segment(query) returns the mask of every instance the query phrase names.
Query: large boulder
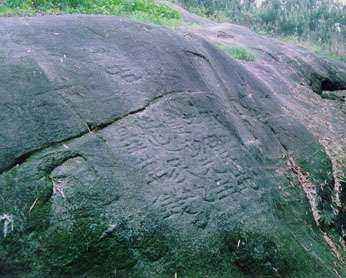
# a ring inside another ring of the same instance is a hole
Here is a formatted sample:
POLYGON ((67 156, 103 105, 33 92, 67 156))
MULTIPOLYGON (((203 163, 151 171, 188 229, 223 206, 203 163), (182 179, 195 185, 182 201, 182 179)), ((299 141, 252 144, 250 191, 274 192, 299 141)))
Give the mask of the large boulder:
MULTIPOLYGON (((112 17, 96 16, 44 16, 32 18, 0 18, 0 29, 0 276, 5 277, 173 277, 339 277, 346 275, 337 241, 342 232, 340 212, 334 207, 335 184, 332 163, 324 148, 306 125, 285 108, 278 92, 281 83, 273 81, 271 88, 244 65, 234 60, 197 35, 185 36, 166 29, 112 17)), ((326 80, 330 81, 330 88, 345 89, 345 67, 320 60, 327 76, 309 84, 314 90, 322 90, 326 80)), ((312 77, 315 69, 309 68, 308 76, 312 77)))

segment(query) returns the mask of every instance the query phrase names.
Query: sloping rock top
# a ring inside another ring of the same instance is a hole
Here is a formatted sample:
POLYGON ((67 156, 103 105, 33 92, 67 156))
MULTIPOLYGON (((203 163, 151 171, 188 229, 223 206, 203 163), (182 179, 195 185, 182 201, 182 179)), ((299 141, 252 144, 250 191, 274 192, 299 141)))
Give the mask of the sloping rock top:
MULTIPOLYGON (((44 16, 32 18, 0 18, 0 221, 1 225, 0 274, 4 277, 171 277, 245 277, 249 276, 304 277, 317 273, 321 277, 341 277, 344 273, 338 240, 342 232, 342 210, 333 203, 337 194, 332 161, 312 130, 287 107, 298 108, 285 101, 291 97, 288 87, 305 80, 308 90, 346 89, 345 66, 314 57, 314 62, 297 60, 296 67, 302 70, 285 83, 278 78, 271 80, 258 77, 253 67, 234 60, 205 40, 194 34, 189 35, 113 17, 95 16, 44 16)), ((345 126, 338 124, 345 118, 330 123, 339 127, 339 134, 345 134, 345 126)), ((276 44, 263 40, 271 51, 277 49, 276 44)), ((279 71, 287 59, 280 64, 271 66, 279 71)))

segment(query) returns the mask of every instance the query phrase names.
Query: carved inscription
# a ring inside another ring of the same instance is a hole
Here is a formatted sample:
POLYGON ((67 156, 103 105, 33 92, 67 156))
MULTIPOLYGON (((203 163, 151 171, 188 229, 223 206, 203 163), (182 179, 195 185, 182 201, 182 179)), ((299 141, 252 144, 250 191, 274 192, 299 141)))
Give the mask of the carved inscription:
MULTIPOLYGON (((245 190, 256 191, 255 181, 251 178, 251 169, 244 168, 242 161, 249 160, 248 155, 242 146, 232 127, 225 125, 226 120, 217 112, 222 106, 215 100, 210 100, 202 93, 191 93, 192 97, 188 94, 178 94, 156 104, 142 113, 137 114, 115 126, 110 127, 113 131, 103 134, 107 141, 125 158, 132 157, 131 166, 135 165, 135 171, 141 173, 144 181, 143 188, 144 196, 156 196, 152 201, 152 205, 160 210, 164 218, 172 217, 184 214, 192 215, 192 222, 199 222, 202 214, 206 214, 201 203, 210 204, 216 204, 220 202, 231 202, 240 203, 239 196, 245 190), (209 105, 204 105, 207 100, 209 105)), ((201 223, 207 224, 207 215, 201 223)))

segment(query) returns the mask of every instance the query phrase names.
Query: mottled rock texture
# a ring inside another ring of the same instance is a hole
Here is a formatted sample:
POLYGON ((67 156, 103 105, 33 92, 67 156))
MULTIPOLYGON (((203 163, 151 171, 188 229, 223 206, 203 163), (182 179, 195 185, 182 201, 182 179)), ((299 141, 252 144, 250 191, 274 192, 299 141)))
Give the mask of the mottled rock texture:
MULTIPOLYGON (((292 53, 285 52, 278 42, 260 37, 243 28, 232 31, 260 47, 265 44, 266 49, 255 62, 246 64, 234 60, 211 43, 193 33, 178 32, 113 17, 95 16, 44 16, 32 18, 0 18, 0 277, 175 277, 312 277, 340 277, 346 275, 340 238, 343 234, 343 204, 335 201, 338 191, 331 157, 320 142, 319 131, 311 127, 305 116, 322 109, 298 99, 291 87, 301 86, 307 89, 295 93, 320 98, 321 91, 346 89, 346 64, 330 62, 291 46, 292 53), (264 75, 266 67, 279 74, 264 75)), ((338 129, 330 138, 341 143, 346 127, 342 106, 327 107, 328 125, 338 129)))

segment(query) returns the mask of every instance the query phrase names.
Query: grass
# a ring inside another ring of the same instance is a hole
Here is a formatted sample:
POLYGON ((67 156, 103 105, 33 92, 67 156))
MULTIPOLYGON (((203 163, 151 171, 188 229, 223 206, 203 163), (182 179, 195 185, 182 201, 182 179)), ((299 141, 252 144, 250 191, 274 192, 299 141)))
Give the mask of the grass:
POLYGON ((244 47, 227 46, 222 44, 218 44, 217 46, 233 58, 238 60, 250 62, 251 61, 255 61, 256 57, 250 50, 244 47))
POLYGON ((153 0, 60 0, 5 0, 2 4, 0 3, 0 16, 32 16, 40 14, 91 14, 112 15, 129 17, 136 20, 174 27, 181 23, 181 17, 180 13, 163 4, 158 4, 153 0))
POLYGON ((336 53, 330 51, 328 48, 313 42, 305 40, 305 41, 301 40, 298 38, 294 36, 287 36, 289 37, 284 37, 279 39, 283 42, 292 44, 305 48, 318 55, 328 59, 346 62, 346 56, 344 55, 340 55, 336 53))

